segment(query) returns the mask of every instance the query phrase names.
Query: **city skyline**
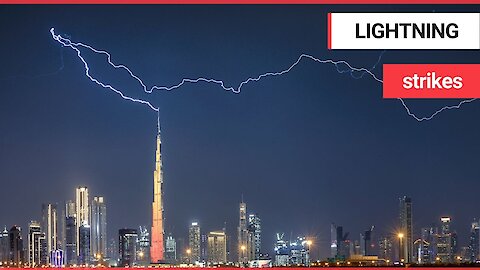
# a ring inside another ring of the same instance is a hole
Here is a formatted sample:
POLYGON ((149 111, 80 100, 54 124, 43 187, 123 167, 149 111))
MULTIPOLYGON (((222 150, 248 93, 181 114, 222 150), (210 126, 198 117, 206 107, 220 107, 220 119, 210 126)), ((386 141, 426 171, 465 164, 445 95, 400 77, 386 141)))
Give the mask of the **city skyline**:
MULTIPOLYGON (((468 241, 467 231, 476 213, 477 170, 474 164, 480 148, 475 143, 480 131, 468 120, 479 112, 475 104, 444 115, 426 124, 419 124, 405 116, 392 102, 381 100, 379 86, 367 80, 355 79, 348 74, 340 74, 331 67, 315 66, 305 62, 288 76, 246 87, 240 96, 219 91, 207 85, 188 86, 181 91, 157 94, 161 112, 165 183, 166 232, 183 235, 194 218, 209 232, 222 228, 226 222, 227 232, 237 232, 237 204, 243 194, 250 207, 262 218, 263 246, 275 242, 275 233, 284 232, 288 235, 318 235, 323 255, 329 254, 330 222, 341 224, 355 236, 376 224, 378 230, 393 231, 398 219, 398 198, 406 194, 415 200, 413 229, 425 227, 442 216, 451 216, 464 247, 468 241), (268 198, 273 194, 282 198, 291 198, 292 204, 268 198), (363 205, 363 215, 353 208, 363 205)), ((24 232, 33 217, 40 222, 41 204, 72 200, 75 187, 84 186, 106 198, 109 214, 109 235, 115 235, 120 227, 135 228, 150 223, 151 191, 156 115, 125 102, 96 87, 81 76, 82 69, 69 51, 60 49, 47 33, 52 24, 61 32, 113 51, 120 62, 128 63, 150 81, 175 81, 183 75, 214 74, 233 83, 247 76, 287 65, 303 51, 309 51, 316 55, 350 59, 360 66, 373 66, 381 52, 373 51, 356 54, 323 51, 323 21, 328 8, 320 7, 243 7, 234 9, 229 7, 168 7, 117 9, 79 7, 80 13, 90 15, 88 20, 77 14, 76 9, 53 7, 2 7, 8 14, 0 19, 5 26, 17 21, 15 28, 2 29, 2 35, 12 37, 3 44, 2 57, 8 64, 2 68, 2 94, 0 122, 4 128, 0 140, 0 177, 4 189, 19 193, 1 196, 0 204, 14 207, 0 209, 0 225, 20 224, 24 232), (36 46, 20 43, 17 36, 28 36, 36 46), (117 23, 116 19, 131 13, 131 23, 117 23), (211 45, 231 39, 232 44, 219 49, 211 45), (161 17, 165 25, 153 23, 145 18, 161 17), (30 17, 38 18, 39 24, 33 25, 24 23, 30 17), (214 18, 228 20, 227 26, 218 24, 214 18), (245 24, 244 17, 250 17, 255 27, 245 24), (185 48, 192 40, 199 41, 193 48, 185 48), (127 35, 137 42, 124 42, 127 35), (220 40, 216 33, 223 33, 227 37, 220 40), (302 32, 315 33, 305 38, 302 32), (270 13, 267 21, 262 13, 270 13), (253 41, 242 46, 245 39, 253 41), (17 78, 26 74, 31 78, 17 78)), ((438 52, 406 54, 386 51, 381 61, 394 62, 420 57, 424 61, 436 61, 438 52)), ((474 61, 479 58, 469 52, 450 52, 441 58, 446 61, 474 61)), ((421 7, 404 7, 405 11, 413 10, 462 11, 462 7, 425 6, 421 7)), ((418 110, 430 111, 438 105, 412 102, 418 110)), ((103 77, 113 76, 97 60, 93 59, 103 77)), ((372 10, 394 10, 394 7, 380 6, 372 10)), ((121 85, 131 86, 131 82, 118 78, 121 85)))

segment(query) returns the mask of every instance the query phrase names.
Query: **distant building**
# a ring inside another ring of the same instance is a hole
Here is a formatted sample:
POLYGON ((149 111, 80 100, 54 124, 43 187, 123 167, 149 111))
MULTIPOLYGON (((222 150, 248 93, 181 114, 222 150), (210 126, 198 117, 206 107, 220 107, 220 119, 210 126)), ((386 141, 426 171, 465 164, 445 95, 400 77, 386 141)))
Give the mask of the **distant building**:
POLYGON ((90 229, 91 229, 89 225, 85 224, 81 226, 80 225, 79 232, 78 252, 77 263, 80 265, 86 265, 90 264, 90 229))
POLYGON ((98 261, 102 261, 107 255, 107 220, 106 205, 103 196, 95 196, 91 203, 91 256, 98 261))
POLYGON ((437 257, 439 262, 445 263, 449 263, 453 262, 455 251, 455 247, 454 247, 456 240, 450 229, 450 225, 451 221, 450 217, 441 217, 441 232, 438 236, 437 241, 437 257))
MULTIPOLYGON (((76 188, 76 201, 75 206, 76 228, 76 243, 80 243, 80 234, 79 234, 81 226, 85 225, 89 226, 90 224, 89 219, 90 215, 89 210, 89 201, 88 188, 80 186, 76 188)), ((80 244, 77 244, 77 254, 80 255, 80 244)))
POLYGON ((43 255, 48 257, 47 258, 48 263, 50 263, 49 254, 53 251, 58 249, 58 246, 57 246, 59 238, 58 215, 57 208, 56 204, 47 203, 42 205, 42 225, 41 223, 42 230, 45 235, 46 239, 47 252, 43 255))
POLYGON ((383 259, 387 264, 389 264, 393 263, 394 258, 393 253, 393 242, 391 238, 387 237, 383 237, 379 239, 378 244, 378 257, 379 259, 383 259))
POLYGON ((371 228, 360 235, 360 240, 361 240, 360 244, 361 248, 361 255, 366 256, 372 256, 376 255, 375 252, 375 246, 373 241, 372 240, 373 236, 373 232, 374 226, 371 227, 371 228))
MULTIPOLYGON (((330 247, 331 251, 331 256, 332 258, 337 260, 344 261, 350 257, 350 242, 348 239, 348 233, 344 233, 343 231, 343 227, 342 226, 338 226, 333 223, 331 225, 331 243, 330 247)), ((361 250, 361 245, 360 248, 361 250)))
POLYGON ((111 238, 108 244, 107 252, 109 260, 109 266, 116 266, 118 265, 119 253, 119 249, 117 240, 116 239, 118 238, 111 238))
POLYGON ((119 262, 119 266, 123 267, 128 266, 130 267, 136 264, 136 245, 138 237, 137 230, 133 229, 119 229, 119 257, 120 255, 119 262))
POLYGON ((306 238, 304 237, 296 237, 298 238, 294 241, 290 243, 290 265, 297 266, 309 266, 310 264, 310 252, 308 242, 306 238))
POLYGON ((43 258, 47 257, 45 235, 41 230, 40 223, 34 221, 29 222, 28 241, 28 246, 27 251, 28 255, 27 262, 30 267, 39 267, 45 264, 45 260, 44 262, 43 258))
POLYGON ((251 236, 253 237, 253 241, 251 241, 251 257, 256 260, 260 260, 261 250, 261 220, 258 214, 249 214, 248 218, 249 228, 248 226, 251 236))
POLYGON ((76 220, 75 216, 68 216, 66 217, 65 218, 65 262, 67 266, 72 266, 76 264, 77 264, 77 244, 76 239, 77 241, 76 234, 76 220))
POLYGON ((5 226, 3 231, 0 232, 0 263, 2 263, 2 264, 9 261, 10 259, 9 251, 10 253, 9 244, 9 233, 5 226))
POLYGON ((18 267, 24 264, 24 251, 23 240, 21 232, 21 228, 17 226, 13 226, 9 231, 9 260, 13 265, 18 267))
POLYGON ((137 264, 143 266, 148 266, 150 263, 150 235, 146 226, 140 226, 138 231, 137 250, 137 264))
POLYGON ((419 263, 424 264, 431 264, 435 262, 437 255, 437 247, 438 231, 438 227, 431 227, 421 228, 421 235, 422 243, 420 247, 419 254, 420 257, 418 259, 419 263))
POLYGON ((226 242, 226 235, 224 231, 213 231, 208 234, 208 262, 211 264, 223 264, 227 262, 227 258, 226 249, 227 251, 226 242))
POLYGON ((249 254, 250 254, 249 250, 250 244, 249 246, 250 240, 250 233, 248 230, 247 209, 247 205, 243 201, 239 205, 239 215, 238 238, 238 245, 237 249, 238 253, 238 262, 244 265, 248 264, 249 258, 249 254))
POLYGON ((276 244, 274 249, 275 253, 275 257, 274 264, 275 266, 280 267, 288 266, 289 264, 289 258, 290 252, 288 243, 284 238, 284 234, 282 233, 277 233, 276 236, 276 244))
POLYGON ((403 236, 401 240, 402 244, 400 254, 400 259, 407 263, 412 262, 413 248, 413 240, 412 205, 412 199, 406 196, 399 199, 400 203, 400 212, 399 216, 400 224, 400 232, 403 236))
POLYGON ((177 251, 176 242, 172 235, 168 235, 166 239, 165 250, 165 256, 166 262, 170 263, 172 264, 177 262, 177 251))
POLYGON ((190 257, 189 259, 191 263, 196 262, 200 262, 201 256, 201 234, 200 227, 198 222, 192 222, 190 226, 189 227, 189 241, 190 257))
POLYGON ((469 253, 470 251, 469 257, 469 261, 472 262, 476 262, 479 258, 479 254, 480 234, 480 230, 479 221, 475 219, 474 220, 471 225, 470 231, 469 246, 469 253))

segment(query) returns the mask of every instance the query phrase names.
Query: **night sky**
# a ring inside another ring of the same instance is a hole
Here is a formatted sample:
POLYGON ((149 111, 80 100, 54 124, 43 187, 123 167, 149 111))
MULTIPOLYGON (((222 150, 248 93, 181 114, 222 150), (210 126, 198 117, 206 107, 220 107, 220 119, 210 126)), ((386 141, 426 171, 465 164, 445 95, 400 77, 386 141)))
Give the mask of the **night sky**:
MULTIPOLYGON (((354 79, 347 73, 339 74, 334 66, 304 61, 288 74, 246 85, 240 94, 228 93, 212 83, 189 84, 175 91, 147 94, 126 73, 109 69, 103 57, 85 53, 95 76, 111 83, 131 95, 148 99, 161 109, 166 215, 166 230, 178 237, 186 237, 188 224, 194 219, 199 221, 204 232, 221 229, 226 221, 228 233, 236 238, 239 204, 242 193, 249 212, 257 212, 262 219, 264 252, 272 252, 275 232, 285 232, 288 237, 300 235, 315 236, 321 257, 329 256, 330 222, 336 222, 350 232, 352 241, 359 238, 359 233, 375 224, 377 235, 395 233, 398 213, 398 197, 409 194, 413 200, 415 233, 446 215, 451 216, 462 245, 466 245, 470 221, 480 216, 479 205, 480 102, 468 104, 460 109, 442 113, 430 121, 421 123, 408 116, 398 100, 383 100, 381 84, 368 77, 354 79)), ((201 76, 222 79, 230 86, 236 86, 247 77, 287 68, 304 52, 320 58, 345 59, 355 66, 372 67, 382 51, 326 51, 326 11, 478 11, 478 6, 307 6, 168 6, 2 6, 0 11, 0 226, 19 224, 24 228, 29 220, 41 220, 41 203, 74 199, 76 185, 88 185, 91 196, 104 195, 107 202, 109 238, 116 238, 118 228, 150 224, 157 114, 145 106, 123 100, 119 96, 96 85, 86 78, 82 64, 71 49, 63 48, 50 37, 49 29, 54 26, 58 34, 110 51, 115 62, 127 65, 149 85, 174 85, 184 77, 195 78, 201 76)), ((380 63, 479 63, 478 51, 386 51, 380 63)), ((459 103, 454 100, 432 101, 407 101, 414 112, 424 116, 446 104, 459 103)), ((381 78, 382 72, 380 64, 374 71, 381 78)))

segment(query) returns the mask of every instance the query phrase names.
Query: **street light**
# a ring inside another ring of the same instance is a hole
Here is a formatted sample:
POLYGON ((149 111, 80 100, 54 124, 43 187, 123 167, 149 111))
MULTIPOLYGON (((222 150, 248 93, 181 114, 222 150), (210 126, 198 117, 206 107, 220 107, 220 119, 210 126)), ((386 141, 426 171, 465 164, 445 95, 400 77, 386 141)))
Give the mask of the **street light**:
POLYGON ((399 261, 403 262, 404 261, 402 249, 403 249, 403 244, 402 242, 404 235, 403 233, 398 233, 399 243, 399 261))

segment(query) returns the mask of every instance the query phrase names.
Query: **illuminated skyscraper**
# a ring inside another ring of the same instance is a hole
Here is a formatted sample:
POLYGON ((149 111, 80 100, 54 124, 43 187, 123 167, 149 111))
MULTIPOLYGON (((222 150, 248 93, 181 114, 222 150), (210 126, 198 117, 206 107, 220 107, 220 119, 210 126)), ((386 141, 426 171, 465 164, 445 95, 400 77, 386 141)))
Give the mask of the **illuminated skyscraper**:
POLYGON ((43 254, 49 258, 52 251, 57 250, 57 245, 59 237, 58 222, 58 214, 56 205, 48 203, 42 205, 42 231, 44 232, 46 240, 47 253, 43 254))
POLYGON ((470 255, 469 253, 470 258, 470 262, 475 262, 478 260, 479 254, 480 234, 480 228, 479 221, 475 219, 474 220, 471 224, 470 236, 469 243, 469 247, 470 255))
POLYGON ((77 242, 76 240, 77 246, 77 254, 80 255, 80 237, 79 233, 80 231, 80 227, 83 225, 90 225, 89 218, 89 203, 88 188, 86 187, 78 187, 76 190, 76 202, 75 206, 76 228, 77 242))
POLYGON ((177 257, 176 251, 177 252, 176 242, 172 235, 169 235, 166 239, 165 260, 169 263, 176 263, 177 257))
POLYGON ((191 250, 190 254, 190 258, 189 258, 192 263, 195 262, 199 262, 201 257, 200 258, 201 244, 201 234, 200 227, 198 223, 199 222, 192 222, 189 228, 189 249, 191 250))
POLYGON ((249 230, 251 234, 252 239, 251 244, 251 253, 252 259, 258 260, 260 259, 261 249, 261 220, 258 214, 249 214, 248 219, 249 226, 249 230))
POLYGON ((152 214, 151 247, 150 251, 151 255, 151 262, 156 263, 160 262, 164 260, 164 243, 163 210, 163 174, 162 169, 161 148, 161 144, 160 131, 157 135, 156 158, 154 176, 154 196, 152 206, 152 214))
POLYGON ((139 265, 146 266, 150 264, 150 234, 146 226, 139 226, 138 234, 137 249, 137 264, 139 265))
POLYGON ((4 263, 5 262, 9 261, 9 235, 8 231, 5 226, 4 229, 0 234, 0 262, 4 263))
POLYGON ((104 201, 104 197, 94 197, 92 201, 91 208, 91 255, 97 260, 102 260, 106 257, 107 253, 107 225, 106 206, 104 201))
POLYGON ((226 255, 226 235, 224 231, 213 231, 208 234, 208 262, 212 264, 221 264, 226 263, 227 260, 226 255))
POLYGON ((44 261, 43 260, 46 256, 46 252, 45 234, 41 232, 40 222, 32 221, 29 223, 28 240, 28 246, 27 250, 28 254, 28 265, 31 267, 38 267, 42 265, 44 261))
POLYGON ((238 238, 238 262, 245 264, 249 261, 249 249, 248 251, 250 245, 248 244, 250 243, 249 238, 250 232, 248 231, 247 212, 247 208, 246 203, 245 204, 242 199, 242 201, 239 205, 239 215, 238 238))
POLYGON ((401 256, 400 260, 404 259, 403 260, 408 263, 412 262, 413 248, 413 239, 412 216, 412 202, 411 198, 405 196, 402 198, 400 198, 400 213, 399 217, 400 221, 400 232, 403 236, 401 240, 402 240, 402 246, 401 244, 402 251, 400 252, 401 256))

